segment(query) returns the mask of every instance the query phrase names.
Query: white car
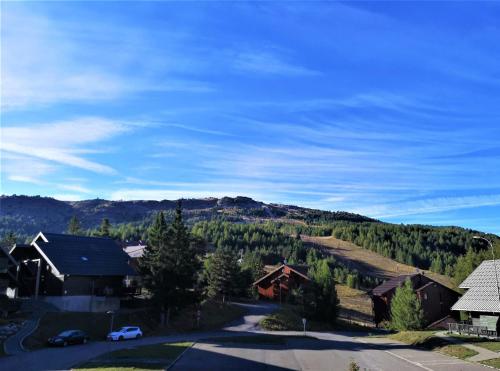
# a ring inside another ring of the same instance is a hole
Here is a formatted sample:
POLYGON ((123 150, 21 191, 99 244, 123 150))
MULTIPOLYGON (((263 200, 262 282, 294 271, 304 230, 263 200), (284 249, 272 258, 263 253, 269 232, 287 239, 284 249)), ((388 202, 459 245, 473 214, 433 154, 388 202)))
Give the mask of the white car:
POLYGON ((121 329, 112 332, 107 335, 107 340, 112 341, 119 341, 129 339, 139 339, 143 334, 140 328, 138 327, 122 327, 121 329))

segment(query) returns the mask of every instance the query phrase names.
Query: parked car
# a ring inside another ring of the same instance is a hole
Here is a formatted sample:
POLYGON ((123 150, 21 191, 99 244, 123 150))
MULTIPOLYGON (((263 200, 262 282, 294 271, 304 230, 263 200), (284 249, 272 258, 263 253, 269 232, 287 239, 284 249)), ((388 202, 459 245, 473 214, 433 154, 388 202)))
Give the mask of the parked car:
POLYGON ((107 335, 107 340, 112 341, 119 341, 129 339, 138 339, 138 338, 142 337, 143 333, 139 327, 130 327, 126 326, 128 327, 122 327, 121 329, 112 332, 107 335))
POLYGON ((75 344, 86 344, 89 339, 88 335, 83 331, 79 330, 66 330, 55 336, 48 339, 48 344, 52 346, 62 346, 64 347, 68 345, 75 344))

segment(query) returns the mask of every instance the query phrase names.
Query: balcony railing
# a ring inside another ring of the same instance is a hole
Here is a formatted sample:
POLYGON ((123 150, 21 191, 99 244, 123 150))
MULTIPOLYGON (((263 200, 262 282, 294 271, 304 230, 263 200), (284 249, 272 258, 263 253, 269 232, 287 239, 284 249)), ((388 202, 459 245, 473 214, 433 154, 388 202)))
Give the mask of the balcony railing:
POLYGON ((449 323, 449 332, 453 332, 461 334, 472 335, 487 337, 492 337, 497 338, 497 331, 491 330, 487 328, 489 327, 483 326, 479 326, 463 323, 449 323))

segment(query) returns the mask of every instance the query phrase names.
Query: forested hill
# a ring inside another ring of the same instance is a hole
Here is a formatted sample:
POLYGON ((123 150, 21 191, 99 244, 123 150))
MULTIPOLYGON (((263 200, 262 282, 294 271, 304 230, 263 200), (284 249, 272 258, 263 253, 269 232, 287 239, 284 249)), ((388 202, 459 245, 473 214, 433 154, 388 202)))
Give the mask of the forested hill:
MULTIPOLYGON (((103 218, 107 218, 112 225, 128 223, 148 223, 152 215, 159 211, 165 211, 167 216, 173 213, 177 202, 172 200, 154 201, 111 201, 99 199, 80 201, 62 201, 47 197, 14 195, 12 196, 0 196, 0 238, 10 231, 20 237, 31 236, 41 230, 61 233, 67 230, 70 219, 74 216, 78 219, 83 229, 93 229, 99 226, 103 218)), ((235 222, 248 222, 266 220, 288 219, 304 223, 325 223, 337 221, 364 222, 377 222, 376 220, 360 215, 344 212, 333 212, 317 210, 288 205, 272 204, 266 204, 247 197, 224 198, 188 199, 181 201, 185 218, 189 224, 199 221, 217 219, 222 219, 235 222)))
MULTIPOLYGON (((332 236, 343 241, 347 241, 401 263, 455 277, 459 283, 483 260, 491 258, 491 252, 484 240, 473 239, 476 234, 493 240, 498 257, 500 254, 500 240, 498 236, 458 227, 439 227, 420 225, 404 225, 385 223, 363 216, 346 212, 331 212, 286 205, 268 204, 245 197, 225 198, 187 199, 182 201, 184 219, 195 234, 217 247, 232 248, 236 251, 258 251, 265 262, 275 263, 283 259, 300 263, 304 261, 306 252, 303 248, 300 236, 332 236)), ((99 199, 74 202, 60 201, 52 198, 20 196, 0 196, 0 245, 10 246, 15 242, 29 241, 40 230, 63 233, 67 232, 70 219, 77 218, 79 234, 94 235, 103 235, 99 227, 104 219, 109 221, 106 234, 117 240, 145 240, 153 215, 163 210, 167 219, 172 218, 177 201, 110 201, 99 199)), ((342 270, 339 276, 345 276, 342 270)))

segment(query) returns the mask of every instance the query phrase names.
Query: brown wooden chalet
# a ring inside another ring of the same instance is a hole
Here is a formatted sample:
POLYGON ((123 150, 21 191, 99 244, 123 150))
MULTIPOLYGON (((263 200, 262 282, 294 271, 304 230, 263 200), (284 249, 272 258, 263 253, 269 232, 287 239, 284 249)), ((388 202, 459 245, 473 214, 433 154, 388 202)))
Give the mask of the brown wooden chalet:
POLYGON ((383 321, 390 321, 390 307, 392 298, 397 288, 402 286, 407 279, 410 280, 418 298, 420 300, 424 314, 424 319, 427 325, 443 319, 451 314, 451 307, 456 302, 460 295, 455 291, 433 280, 427 276, 421 273, 415 273, 413 274, 401 275, 386 281, 380 285, 371 290, 370 295, 372 299, 374 317, 374 321, 377 325, 383 321))
POLYGON ((295 265, 282 264, 252 284, 258 288, 259 297, 280 301, 280 302, 285 301, 291 289, 297 288, 308 283, 310 280, 307 275, 307 267, 295 265))
POLYGON ((22 297, 34 297, 50 303, 63 310, 76 311, 103 311, 119 308, 120 298, 125 293, 124 283, 125 277, 135 275, 134 270, 128 264, 129 257, 115 241, 109 238, 89 237, 49 233, 40 232, 29 245, 15 245, 10 252, 12 258, 19 262, 17 277, 19 284, 17 296, 22 297))

